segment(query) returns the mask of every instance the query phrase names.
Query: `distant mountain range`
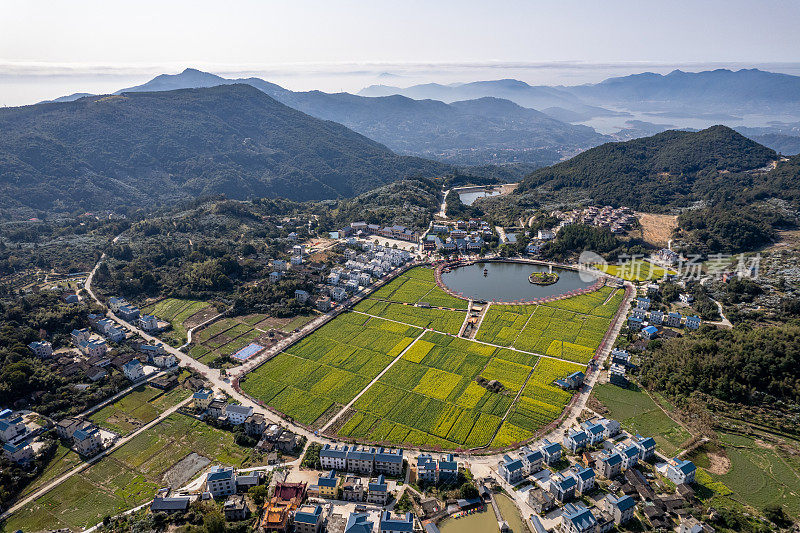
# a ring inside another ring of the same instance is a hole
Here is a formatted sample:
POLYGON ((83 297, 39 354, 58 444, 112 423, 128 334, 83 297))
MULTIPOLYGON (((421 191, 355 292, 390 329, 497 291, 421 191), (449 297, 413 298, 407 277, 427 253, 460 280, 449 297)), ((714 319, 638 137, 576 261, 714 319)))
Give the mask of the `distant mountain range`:
POLYGON ((456 102, 451 105, 435 100, 417 100, 399 95, 371 98, 344 93, 325 93, 320 91, 294 92, 258 78, 228 79, 194 69, 187 69, 176 75, 162 74, 144 84, 119 90, 114 94, 207 87, 240 83, 253 86, 284 104, 321 119, 338 122, 400 153, 418 155, 456 164, 476 164, 521 162, 547 165, 590 147, 596 146, 612 139, 585 126, 571 125, 539 112, 499 98, 484 98, 474 101, 456 102))
POLYGON ((315 200, 353 196, 405 177, 437 177, 453 170, 448 165, 414 157, 399 156, 382 145, 334 122, 317 119, 287 106, 249 85, 236 84, 200 89, 188 89, 165 92, 127 92, 123 95, 82 97, 76 101, 0 109, 0 208, 68 212, 125 206, 149 208, 204 195, 224 194, 231 198, 282 197, 299 200, 315 200))
POLYGON ((621 77, 611 78, 599 83, 563 88, 568 92, 587 102, 599 105, 621 105, 653 111, 660 107, 676 111, 707 113, 711 111, 734 112, 744 111, 751 113, 761 110, 779 110, 789 108, 795 110, 800 106, 800 77, 751 69, 733 71, 725 69, 693 73, 676 70, 666 75, 649 72, 621 77))

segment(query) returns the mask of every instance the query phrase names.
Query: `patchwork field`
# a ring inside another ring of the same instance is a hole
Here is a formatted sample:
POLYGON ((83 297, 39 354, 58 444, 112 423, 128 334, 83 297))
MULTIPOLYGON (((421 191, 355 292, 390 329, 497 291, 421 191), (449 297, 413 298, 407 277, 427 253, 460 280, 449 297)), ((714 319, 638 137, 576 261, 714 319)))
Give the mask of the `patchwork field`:
POLYGON ((141 314, 152 314, 165 321, 170 322, 172 329, 161 337, 174 346, 182 344, 186 341, 187 333, 187 328, 194 326, 199 320, 192 320, 193 316, 209 317, 215 314, 214 310, 207 302, 174 298, 167 298, 147 307, 141 309, 141 314))
POLYGON ((192 346, 188 354, 206 365, 219 357, 230 356, 251 343, 256 343, 265 347, 281 338, 283 334, 291 333, 295 329, 300 328, 316 317, 316 315, 300 316, 292 318, 280 319, 261 314, 250 315, 219 319, 194 334, 192 346), (276 330, 276 335, 269 337, 270 330, 276 330))
POLYGON ((95 524, 108 515, 113 515, 146 502, 163 484, 163 476, 174 465, 191 452, 196 452, 214 462, 240 467, 254 464, 251 451, 234 444, 232 433, 216 429, 190 417, 176 413, 136 437, 105 458, 76 475, 14 514, 0 529, 4 531, 33 531, 69 528, 76 530, 95 524))
POLYGON ((476 335, 476 340, 546 355, 585 364, 593 357, 610 325, 611 319, 616 312, 623 299, 623 292, 610 287, 604 287, 591 293, 540 305, 491 305, 476 335))
POLYGON ((303 424, 312 424, 333 406, 342 406, 350 401, 418 336, 422 333, 420 329, 354 313, 348 313, 338 317, 249 374, 240 384, 244 391, 287 416, 303 424))
POLYGON ((418 267, 403 274, 345 313, 249 374, 240 384, 245 392, 296 421, 319 428, 361 393, 359 397, 329 430, 344 438, 443 449, 465 449, 490 446, 502 447, 531 438, 537 430, 557 419, 573 395, 553 385, 554 380, 586 367, 600 343, 622 299, 622 293, 608 287, 589 294, 538 306, 491 305, 474 341, 456 337, 465 317, 464 311, 414 306, 421 301, 431 304, 434 289, 433 270, 418 267), (488 384, 495 381, 503 386, 494 392, 488 384), (393 365, 374 383, 369 385, 389 364, 393 365))
POLYGON ((90 420, 99 426, 106 428, 123 436, 152 421, 165 411, 189 396, 189 390, 179 387, 166 392, 145 384, 134 389, 128 394, 111 404, 104 407, 90 416, 90 420))

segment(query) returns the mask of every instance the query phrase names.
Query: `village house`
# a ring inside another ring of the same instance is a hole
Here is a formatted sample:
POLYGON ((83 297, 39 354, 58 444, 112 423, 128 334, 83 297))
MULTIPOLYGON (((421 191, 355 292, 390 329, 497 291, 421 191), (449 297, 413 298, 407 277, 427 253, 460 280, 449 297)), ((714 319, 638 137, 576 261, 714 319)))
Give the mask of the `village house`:
POLYGON ((363 482, 361 478, 357 476, 349 475, 351 476, 346 476, 341 486, 342 499, 346 501, 363 502, 365 493, 363 482))
POLYGON ((543 439, 542 443, 539 449, 543 453, 544 461, 547 465, 551 465, 559 461, 561 457, 562 447, 559 443, 552 443, 547 439, 543 439))
POLYGON ((76 451, 81 455, 89 457, 94 455, 102 449, 103 445, 102 436, 98 428, 90 424, 89 426, 75 430, 72 437, 76 451))
POLYGON ((681 314, 677 312, 671 312, 663 319, 663 325, 671 327, 675 327, 677 328, 681 327, 682 322, 682 318, 683 318, 681 314))
POLYGON ((31 350, 35 356, 42 358, 50 357, 53 353, 52 343, 45 341, 36 341, 27 345, 31 350))
POLYGON ((23 441, 16 443, 7 442, 3 444, 3 456, 11 462, 22 463, 28 462, 34 458, 34 454, 33 449, 28 442, 23 441))
POLYGON ((188 496, 163 496, 157 495, 153 500, 150 506, 150 510, 154 513, 159 512, 167 513, 168 514, 187 511, 191 500, 188 496))
POLYGON ((498 472, 508 483, 513 485, 518 483, 524 478, 525 474, 521 459, 513 459, 506 454, 502 458, 498 463, 498 472))
POLYGON ((537 514, 542 515, 548 512, 556 506, 554 498, 552 494, 537 487, 534 487, 528 491, 528 502, 529 504, 537 514))
POLYGON ((244 423, 245 432, 251 436, 261 436, 266 428, 266 421, 263 415, 255 413, 248 416, 244 423))
POLYGON ((27 428, 22 417, 18 415, 14 416, 13 412, 9 409, 4 409, 0 414, 0 440, 7 442, 27 432, 27 428))
POLYGON ((621 469, 626 470, 632 468, 638 464, 639 454, 639 449, 636 445, 631 443, 626 445, 622 444, 618 445, 617 450, 619 453, 622 460, 621 469))
POLYGON ((381 473, 376 480, 368 483, 367 500, 370 503, 383 506, 388 500, 389 496, 388 485, 385 480, 385 478, 381 473))
POLYGON ((650 461, 655 455, 656 444, 655 440, 651 437, 646 438, 637 434, 633 439, 634 444, 639 450, 639 459, 642 461, 650 461))
POLYGON ((649 340, 655 339, 658 335, 658 329, 654 326, 650 325, 643 328, 640 333, 640 337, 644 339, 649 340))
POLYGON ((234 404, 230 404, 225 407, 225 417, 228 423, 232 425, 239 425, 244 423, 253 413, 253 408, 249 406, 245 406, 234 404))
POLYGON ((576 453, 580 450, 585 449, 589 442, 588 436, 584 430, 574 428, 570 428, 565 435, 563 441, 563 446, 568 449, 573 453, 576 453))
POLYGON ((318 485, 319 496, 322 498, 331 499, 336 499, 338 495, 338 488, 339 480, 334 470, 331 470, 319 476, 317 485, 318 485))
POLYGON ((205 486, 207 492, 211 494, 212 498, 216 499, 234 494, 236 493, 236 475, 233 467, 213 466, 206 475, 205 486))
POLYGON ((145 378, 144 367, 138 359, 133 359, 126 363, 123 367, 123 373, 130 381, 135 382, 145 378))
POLYGON ((345 524, 344 533, 373 533, 374 522, 369 521, 369 516, 364 513, 350 513, 345 524))
POLYGON ((608 419, 603 417, 598 420, 598 423, 604 427, 604 437, 608 439, 617 435, 621 430, 621 426, 618 421, 613 419, 608 419))
POLYGON ((649 310, 651 304, 651 300, 649 298, 645 297, 639 297, 636 301, 636 308, 639 309, 646 311, 649 310))
POLYGON ((649 320, 650 324, 655 325, 662 325, 664 320, 664 315, 663 311, 659 310, 652 310, 649 314, 649 320))
POLYGON ((204 411, 206 410, 213 399, 214 399, 212 390, 207 389, 203 389, 198 391, 194 392, 192 397, 194 404, 195 408, 204 411))
POLYGON ((597 520, 589 509, 581 505, 571 504, 566 504, 563 509, 561 527, 562 533, 595 533, 597 525, 597 520))
POLYGON ((615 524, 620 525, 625 523, 632 519, 635 511, 636 501, 631 497, 626 495, 619 497, 613 494, 607 494, 600 503, 601 507, 605 511, 612 517, 615 524))
POLYGON ((587 437, 589 446, 593 446, 604 440, 604 427, 600 424, 592 420, 588 420, 580 424, 587 437))
POLYGON ((138 319, 139 326, 142 330, 147 331, 155 331, 159 329, 158 320, 157 316, 151 315, 143 315, 138 319))
POLYGON ((346 445, 335 445, 325 444, 319 454, 322 468, 326 470, 334 470, 347 471, 347 453, 350 448, 346 445))
POLYGON ((295 533, 320 533, 322 529, 323 519, 323 508, 319 505, 303 505, 296 510, 294 519, 295 533))
POLYGON ((592 468, 588 468, 575 464, 572 468, 572 474, 575 478, 577 483, 576 490, 579 494, 584 495, 594 489, 595 485, 595 473, 592 468))
POLYGON ((226 410, 227 404, 224 400, 218 399, 214 399, 208 404, 208 408, 206 410, 205 415, 211 418, 217 419, 221 419, 224 415, 226 410))
POLYGON ((558 502, 562 503, 570 501, 574 498, 577 485, 577 481, 574 476, 570 475, 556 474, 550 479, 549 486, 550 492, 558 502))
POLYGON ((694 330, 698 329, 702 325, 702 321, 700 317, 695 315, 693 316, 687 316, 685 320, 685 325, 687 329, 694 330))
POLYGON ((393 516, 390 511, 383 511, 381 514, 379 529, 380 533, 409 533, 414 531, 414 525, 413 514, 410 512, 405 513, 405 515, 397 516, 393 516))
POLYGON ((230 495, 225 501, 223 505, 223 511, 226 521, 237 521, 244 520, 250 516, 250 510, 243 495, 230 495))
POLYGON ((607 479, 611 479, 619 475, 622 470, 622 456, 617 452, 602 455, 597 462, 602 476, 607 479))
POLYGON ((666 469, 666 477, 676 485, 693 483, 695 479, 696 467, 691 461, 680 459, 676 457, 669 460, 666 469))

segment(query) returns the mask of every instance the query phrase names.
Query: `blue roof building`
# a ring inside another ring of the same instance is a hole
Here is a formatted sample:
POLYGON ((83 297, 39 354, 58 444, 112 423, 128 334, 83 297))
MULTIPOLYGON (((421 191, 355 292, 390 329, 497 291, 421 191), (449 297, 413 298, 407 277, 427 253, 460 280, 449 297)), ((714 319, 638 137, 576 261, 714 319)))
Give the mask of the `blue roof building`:
POLYGON ((640 333, 640 336, 645 339, 655 339, 658 334, 658 330, 655 326, 649 325, 651 326, 644 327, 640 333))
POLYGON ((345 526, 344 533, 372 533, 374 524, 368 520, 368 515, 363 513, 352 513, 349 515, 345 526))
POLYGON ((583 533, 594 532, 597 525, 597 521, 589 509, 585 507, 567 503, 564 507, 562 517, 562 531, 573 533, 583 533))
POLYGON ((413 515, 411 512, 407 512, 404 516, 399 516, 393 517, 391 512, 385 510, 381 515, 380 524, 380 528, 381 533, 409 533, 413 532, 413 515))

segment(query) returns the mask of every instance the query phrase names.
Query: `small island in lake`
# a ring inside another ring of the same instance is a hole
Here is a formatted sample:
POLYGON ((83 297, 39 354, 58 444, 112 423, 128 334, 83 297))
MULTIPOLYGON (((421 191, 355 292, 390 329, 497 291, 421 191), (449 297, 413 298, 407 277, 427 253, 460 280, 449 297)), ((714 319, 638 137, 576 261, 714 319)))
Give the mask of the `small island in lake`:
POLYGON ((554 272, 533 272, 529 277, 529 282, 533 284, 540 285, 551 285, 555 283, 559 280, 558 274, 554 272))

